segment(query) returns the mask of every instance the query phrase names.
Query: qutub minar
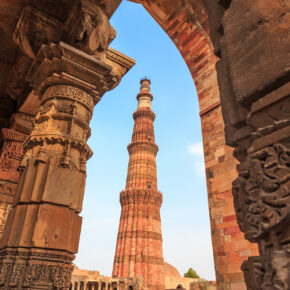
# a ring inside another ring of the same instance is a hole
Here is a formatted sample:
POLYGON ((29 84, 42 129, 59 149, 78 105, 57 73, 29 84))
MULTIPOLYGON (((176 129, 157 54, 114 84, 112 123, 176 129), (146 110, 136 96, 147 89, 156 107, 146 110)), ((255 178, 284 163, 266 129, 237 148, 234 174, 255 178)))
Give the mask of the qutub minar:
POLYGON ((122 209, 121 214, 113 270, 113 277, 121 278, 134 277, 142 277, 145 285, 148 289, 165 289, 164 274, 164 264, 162 244, 160 209, 162 202, 162 194, 157 189, 156 155, 158 151, 158 147, 155 143, 153 121, 154 123, 155 115, 151 108, 151 102, 153 97, 150 91, 150 80, 145 78, 141 80, 141 89, 137 96, 138 103, 138 107, 133 116, 135 122, 132 137, 132 141, 128 146, 129 157, 128 171, 126 183, 126 189, 120 192, 120 201, 122 209))

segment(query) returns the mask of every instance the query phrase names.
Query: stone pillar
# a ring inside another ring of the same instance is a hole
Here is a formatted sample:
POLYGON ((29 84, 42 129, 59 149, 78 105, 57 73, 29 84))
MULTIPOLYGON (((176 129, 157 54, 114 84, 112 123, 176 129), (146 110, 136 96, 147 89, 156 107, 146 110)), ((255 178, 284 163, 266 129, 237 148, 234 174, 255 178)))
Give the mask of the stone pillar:
POLYGON ((10 124, 10 128, 1 128, 1 138, 3 143, 0 155, 0 169, 1 167, 0 176, 0 240, 1 238, 8 214, 12 206, 13 200, 15 195, 16 189, 20 174, 19 169, 19 164, 23 157, 24 153, 23 147, 23 143, 26 138, 31 131, 34 117, 24 113, 15 113, 11 118, 10 124))
POLYGON ((223 113, 226 127, 226 138, 227 144, 235 148, 234 155, 239 162, 237 166, 238 176, 233 183, 233 193, 236 213, 238 224, 246 239, 259 245, 259 256, 249 257, 242 265, 247 289, 290 289, 290 256, 289 251, 290 233, 290 101, 289 48, 290 44, 289 29, 289 4, 284 1, 258 0, 254 2, 249 0, 215 1, 206 0, 208 9, 212 35, 216 54, 220 59, 217 64, 217 69, 223 113))
POLYGON ((100 99, 105 92, 117 85, 121 76, 114 73, 111 65, 61 42, 57 44, 43 45, 32 65, 27 77, 42 102, 35 120, 35 126, 31 134, 24 144, 26 152, 21 164, 22 173, 19 182, 13 206, 8 218, 7 223, 0 246, 0 285, 6 289, 12 287, 35 289, 65 289, 69 289, 74 254, 77 253, 82 219, 79 215, 81 210, 86 178, 86 162, 93 153, 86 143, 90 133, 89 125, 94 106, 100 99))

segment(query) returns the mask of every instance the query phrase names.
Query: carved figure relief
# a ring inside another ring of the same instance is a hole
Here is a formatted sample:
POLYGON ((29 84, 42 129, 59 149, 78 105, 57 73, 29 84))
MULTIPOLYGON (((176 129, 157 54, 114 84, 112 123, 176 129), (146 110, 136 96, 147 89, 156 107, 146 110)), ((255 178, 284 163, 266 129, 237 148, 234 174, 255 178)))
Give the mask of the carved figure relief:
MULTIPOLYGON (((99 57, 105 53, 109 45, 116 36, 116 32, 109 22, 110 13, 105 9, 110 6, 109 1, 98 1, 98 3, 94 3, 88 0, 80 0, 78 5, 75 6, 75 12, 73 16, 69 18, 66 24, 66 29, 68 36, 68 41, 71 45, 84 51, 89 54, 94 55, 99 57)), ((112 6, 116 6, 116 2, 115 4, 112 6)))
POLYGON ((26 288, 32 287, 34 283, 45 282, 49 284, 51 281, 53 286, 60 289, 64 288, 68 288, 70 284, 70 279, 73 268, 69 265, 64 265, 61 267, 53 265, 33 264, 27 266, 25 272, 23 286, 26 288))
POLYGON ((79 21, 76 25, 75 36, 75 40, 74 42, 75 46, 81 49, 89 54, 95 54, 96 52, 100 53, 104 52, 115 37, 116 36, 116 32, 109 22, 107 17, 102 10, 98 8, 95 14, 89 14, 88 12, 84 11, 81 16, 79 21))

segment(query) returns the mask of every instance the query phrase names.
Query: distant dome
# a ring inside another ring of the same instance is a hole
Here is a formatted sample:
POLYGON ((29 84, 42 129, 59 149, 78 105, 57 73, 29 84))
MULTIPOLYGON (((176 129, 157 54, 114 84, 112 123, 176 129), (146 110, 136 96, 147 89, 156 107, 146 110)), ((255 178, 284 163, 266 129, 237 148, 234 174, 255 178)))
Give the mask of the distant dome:
POLYGON ((165 277, 170 277, 179 278, 181 277, 180 274, 176 268, 169 264, 165 262, 164 263, 164 271, 165 277))

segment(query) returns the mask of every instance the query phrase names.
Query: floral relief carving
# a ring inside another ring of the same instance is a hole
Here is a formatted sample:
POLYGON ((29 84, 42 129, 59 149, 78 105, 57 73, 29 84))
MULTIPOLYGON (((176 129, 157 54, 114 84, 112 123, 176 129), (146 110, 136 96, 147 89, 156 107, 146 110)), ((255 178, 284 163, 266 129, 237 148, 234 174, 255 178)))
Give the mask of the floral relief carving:
POLYGON ((50 284, 52 282, 53 286, 57 288, 62 288, 69 287, 72 270, 72 266, 68 265, 62 266, 49 265, 41 264, 33 264, 27 266, 25 272, 23 286, 26 288, 28 288, 37 282, 38 283, 40 282, 45 283, 45 282, 50 284))
POLYGON ((25 265, 23 264, 15 264, 13 268, 13 270, 10 278, 9 285, 10 287, 14 287, 18 285, 19 281, 21 278, 25 269, 25 265))
POLYGON ((22 158, 24 153, 22 142, 12 141, 6 141, 4 145, 1 153, 0 162, 0 170, 5 171, 13 169, 17 170, 17 165, 22 158))
POLYGON ((2 265, 1 263, 0 274, 0 286, 4 285, 6 281, 8 275, 11 271, 12 267, 12 264, 10 263, 3 263, 2 265))
POLYGON ((289 188, 290 184, 289 165, 290 167, 290 150, 281 144, 276 144, 261 150, 253 154, 243 163, 238 166, 239 176, 233 183, 233 192, 238 221, 242 231, 245 232, 246 238, 252 241, 256 241, 260 239, 262 235, 269 231, 272 228, 282 222, 287 218, 289 212, 290 196, 289 188))
POLYGON ((94 103, 92 97, 88 94, 85 92, 75 87, 69 86, 60 85, 56 85, 51 87, 47 88, 42 98, 43 102, 46 100, 51 99, 58 97, 65 98, 65 99, 74 100, 86 106, 90 111, 92 113, 94 107, 94 103))

